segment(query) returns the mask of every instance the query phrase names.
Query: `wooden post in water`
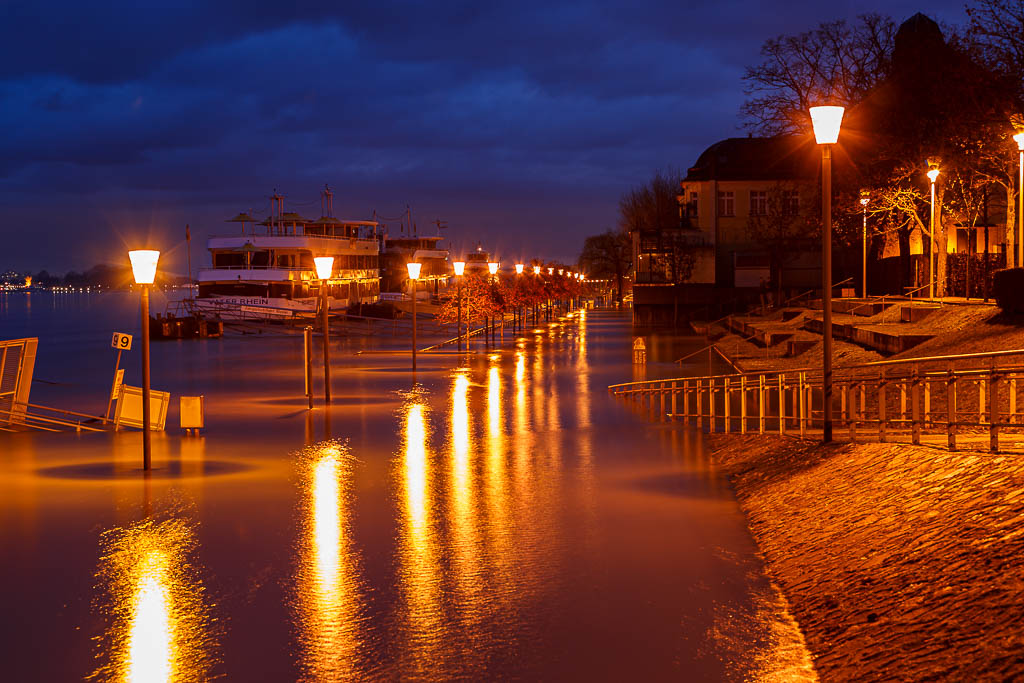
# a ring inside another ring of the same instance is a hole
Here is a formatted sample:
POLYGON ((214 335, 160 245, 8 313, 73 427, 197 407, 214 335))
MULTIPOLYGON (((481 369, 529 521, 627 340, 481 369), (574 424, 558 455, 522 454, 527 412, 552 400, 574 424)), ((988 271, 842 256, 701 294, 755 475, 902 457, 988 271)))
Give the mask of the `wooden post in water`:
POLYGON ((313 365, 312 361, 313 351, 313 330, 312 326, 305 326, 303 331, 304 333, 304 362, 305 384, 309 410, 313 410, 313 365))

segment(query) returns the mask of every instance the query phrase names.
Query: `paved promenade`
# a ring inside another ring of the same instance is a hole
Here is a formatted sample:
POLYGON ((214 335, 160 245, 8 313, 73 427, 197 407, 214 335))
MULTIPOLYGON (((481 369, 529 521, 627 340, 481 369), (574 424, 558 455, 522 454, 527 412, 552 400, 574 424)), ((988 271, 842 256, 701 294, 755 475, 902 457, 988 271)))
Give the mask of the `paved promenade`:
POLYGON ((788 437, 710 435, 715 460, 731 476, 754 535, 773 576, 789 599, 822 681, 915 680, 1020 680, 1024 675, 1024 497, 1024 459, 1019 455, 959 453, 902 444, 837 444, 829 447, 788 437))

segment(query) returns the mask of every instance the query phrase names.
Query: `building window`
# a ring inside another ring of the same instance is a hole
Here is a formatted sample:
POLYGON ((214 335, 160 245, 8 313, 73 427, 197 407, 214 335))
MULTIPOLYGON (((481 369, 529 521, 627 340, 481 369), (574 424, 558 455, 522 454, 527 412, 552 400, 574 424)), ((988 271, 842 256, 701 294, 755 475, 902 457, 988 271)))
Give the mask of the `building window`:
POLYGON ((755 216, 764 216, 768 214, 767 205, 767 191, 750 191, 750 215, 755 216))
POLYGON ((782 206, 784 214, 789 215, 798 215, 800 210, 799 190, 785 190, 782 194, 782 206))
POLYGON ((698 192, 690 192, 689 198, 688 209, 688 213, 689 217, 694 218, 698 218, 698 213, 699 197, 698 192))
POLYGON ((719 214, 722 216, 735 216, 735 208, 734 193, 731 191, 721 191, 718 193, 719 205, 719 214))

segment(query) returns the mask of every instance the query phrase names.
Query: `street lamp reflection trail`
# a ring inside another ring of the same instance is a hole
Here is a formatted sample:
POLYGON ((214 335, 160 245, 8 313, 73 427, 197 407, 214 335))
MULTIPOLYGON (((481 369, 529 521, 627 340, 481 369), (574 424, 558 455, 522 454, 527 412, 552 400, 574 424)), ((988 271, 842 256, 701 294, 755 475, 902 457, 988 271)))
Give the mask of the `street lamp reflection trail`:
POLYGON ((341 446, 332 443, 312 447, 307 465, 306 518, 299 579, 300 642, 305 652, 302 662, 307 678, 313 680, 331 680, 350 677, 356 668, 356 657, 359 644, 360 602, 357 562, 351 543, 350 523, 346 513, 351 495, 351 459, 341 446))
POLYGON ((499 582, 508 585, 507 570, 511 563, 509 540, 508 503, 504 424, 504 417, 502 403, 502 382, 497 359, 492 359, 488 372, 487 391, 487 411, 488 415, 487 434, 486 484, 489 538, 491 544, 490 553, 499 582))
POLYGON ((454 585, 454 591, 464 621, 472 632, 476 629, 484 617, 486 605, 480 561, 480 544, 471 458, 472 450, 472 435, 469 408, 469 377, 461 372, 455 378, 452 390, 451 444, 452 453, 450 492, 451 527, 454 574, 457 578, 454 585))
POLYGON ((196 548, 196 539, 192 528, 182 520, 172 519, 157 523, 149 519, 134 526, 113 529, 103 534, 101 562, 96 574, 98 588, 108 596, 100 605, 109 620, 107 631, 97 639, 97 656, 101 661, 100 667, 89 676, 90 680, 145 681, 199 681, 211 678, 217 644, 208 609, 202 599, 204 592, 191 560, 196 548))
POLYGON ((442 573, 438 561, 439 550, 434 524, 432 499, 434 482, 431 473, 427 445, 428 432, 425 405, 414 401, 406 407, 404 419, 404 452, 401 464, 401 476, 404 493, 403 515, 404 523, 401 556, 402 565, 401 578, 407 617, 410 643, 414 649, 419 669, 424 670, 431 666, 437 667, 436 650, 441 645, 442 627, 439 580, 442 573))
POLYGON ((167 555, 159 550, 149 550, 140 563, 137 588, 134 599, 134 611, 128 639, 127 664, 125 674, 126 681, 170 681, 174 672, 173 648, 174 644, 174 626, 171 621, 167 579, 167 555))

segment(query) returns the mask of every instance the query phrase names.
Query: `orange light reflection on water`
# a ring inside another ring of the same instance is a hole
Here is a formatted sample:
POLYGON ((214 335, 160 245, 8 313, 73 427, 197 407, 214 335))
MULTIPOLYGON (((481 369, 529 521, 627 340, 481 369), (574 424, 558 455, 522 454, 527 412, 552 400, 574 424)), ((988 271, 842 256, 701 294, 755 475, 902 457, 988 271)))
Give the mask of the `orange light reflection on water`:
POLYGON ((432 497, 435 483, 428 454, 428 429, 425 405, 414 401, 406 407, 404 419, 404 455, 401 462, 401 485, 404 491, 402 547, 400 552, 402 586, 405 602, 409 643, 413 650, 417 669, 424 673, 437 664, 436 659, 443 623, 440 605, 440 582, 441 571, 438 560, 440 550, 433 519, 435 512, 432 497))
POLYGON ((97 641, 99 648, 97 654, 102 663, 88 678, 96 680, 141 681, 198 681, 210 679, 215 661, 213 655, 216 644, 208 609, 202 600, 203 590, 190 561, 196 545, 193 529, 182 520, 172 519, 158 523, 148 520, 136 525, 107 531, 101 540, 104 552, 96 575, 99 589, 107 594, 100 609, 110 618, 107 630, 97 641))
POLYGON ((300 632, 299 637, 304 653, 301 664, 309 678, 316 680, 332 680, 349 677, 355 672, 361 606, 358 565, 351 543, 351 531, 347 511, 350 502, 352 481, 351 456, 335 443, 326 443, 311 448, 305 461, 308 473, 305 480, 306 500, 305 532, 300 553, 299 594, 300 632))

